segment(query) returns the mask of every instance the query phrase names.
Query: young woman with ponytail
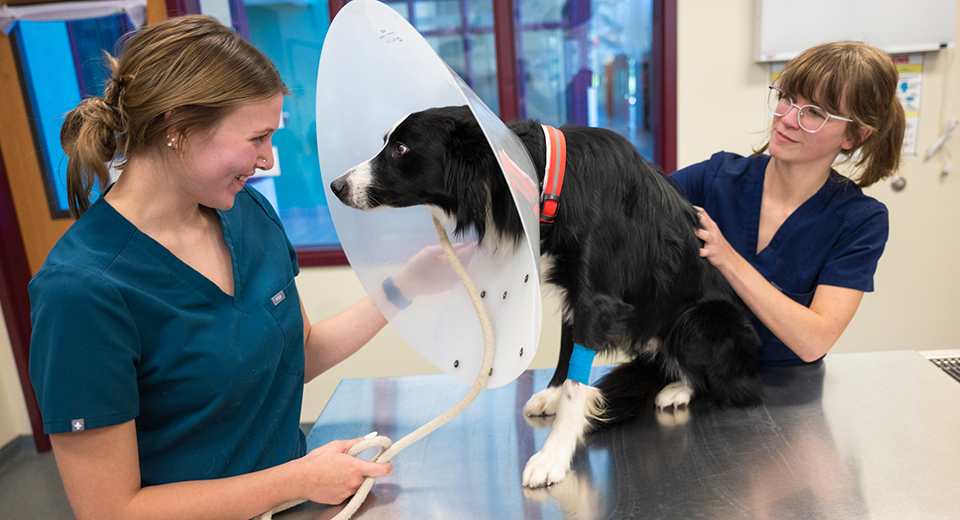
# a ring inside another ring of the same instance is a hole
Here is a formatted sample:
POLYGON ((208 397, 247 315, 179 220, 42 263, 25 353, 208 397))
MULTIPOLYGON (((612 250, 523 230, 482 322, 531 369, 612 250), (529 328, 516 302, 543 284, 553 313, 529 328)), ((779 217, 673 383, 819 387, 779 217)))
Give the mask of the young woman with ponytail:
POLYGON ((873 277, 888 235, 888 215, 885 206, 860 190, 892 175, 898 168, 905 126, 904 112, 896 94, 899 75, 888 54, 861 42, 834 42, 813 47, 787 63, 769 92, 768 104, 774 115, 767 142, 750 158, 721 151, 709 160, 673 173, 670 178, 700 211, 702 229, 696 233, 705 242, 700 254, 718 267, 751 311, 763 346, 758 359, 765 364, 798 364, 819 361, 834 344, 852 319, 865 291, 873 291, 873 277), (832 167, 840 156, 853 163, 851 178, 840 175, 832 167))
POLYGON ((186 16, 146 26, 124 42, 103 98, 88 98, 67 116, 60 136, 68 159, 69 208, 78 219, 53 249, 30 284, 32 328, 30 374, 68 498, 78 519, 248 519, 297 497, 335 505, 354 493, 366 476, 385 476, 392 468, 345 455, 356 440, 334 441, 308 453, 299 425, 303 384, 362 347, 387 321, 368 298, 330 319, 310 324, 296 291, 297 258, 279 219, 266 199, 245 184, 247 178, 274 165, 270 138, 279 124, 286 87, 268 58, 210 16, 186 16), (109 185, 108 162, 123 173, 109 185))

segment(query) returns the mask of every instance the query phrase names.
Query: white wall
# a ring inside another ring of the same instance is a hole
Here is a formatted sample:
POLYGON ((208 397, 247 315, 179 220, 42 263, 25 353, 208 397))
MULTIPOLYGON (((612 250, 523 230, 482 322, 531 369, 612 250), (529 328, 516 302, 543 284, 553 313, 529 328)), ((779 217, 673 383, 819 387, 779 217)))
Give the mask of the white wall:
MULTIPOLYGON (((960 163, 955 173, 942 178, 939 171, 945 161, 938 157, 925 164, 918 158, 904 158, 901 173, 908 181, 906 190, 896 193, 884 182, 867 191, 890 208, 891 234, 875 280, 876 291, 865 296, 859 312, 832 352, 849 352, 883 350, 960 348, 960 328, 954 320, 960 318, 960 269, 955 268, 960 254, 960 216, 951 203, 960 199, 960 163)), ((683 167, 706 159, 720 149, 747 154, 761 139, 765 124, 764 99, 767 81, 767 67, 753 62, 753 0, 682 0, 678 4, 678 166, 683 167)), ((312 423, 342 378, 438 373, 437 369, 422 358, 389 325, 365 349, 307 386, 301 420, 312 423)), ((958 116, 960 69, 954 51, 943 51, 925 55, 919 140, 922 154, 940 132, 941 112, 945 98, 952 109, 949 115, 958 116), (945 97, 948 78, 955 88, 945 97)), ((335 314, 364 296, 360 284, 349 268, 304 268, 297 282, 310 318, 316 320, 335 314)), ((0 447, 30 428, 5 330, 0 329, 0 447)), ((553 367, 560 336, 556 301, 549 297, 544 304, 543 335, 532 368, 553 367)), ((960 162, 960 135, 949 145, 954 156, 960 162)))
POLYGON ((0 448, 22 435, 31 435, 31 428, 10 343, 2 312, 0 312, 0 448))

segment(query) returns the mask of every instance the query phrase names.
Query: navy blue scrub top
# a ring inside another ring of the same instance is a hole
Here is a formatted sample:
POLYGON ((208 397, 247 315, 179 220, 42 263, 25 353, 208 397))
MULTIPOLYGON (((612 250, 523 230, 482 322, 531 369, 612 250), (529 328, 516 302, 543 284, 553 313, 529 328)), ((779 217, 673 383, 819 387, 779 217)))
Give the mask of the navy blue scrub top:
POLYGON ((29 369, 47 433, 69 432, 136 421, 142 485, 227 477, 271 467, 304 455, 306 448, 299 426, 304 374, 303 320, 294 278, 299 272, 296 255, 268 201, 247 186, 237 195, 233 209, 218 213, 232 260, 235 293, 232 297, 130 223, 101 198, 67 230, 30 284, 33 331, 29 369))
MULTIPOLYGON (((884 204, 866 195, 850 180, 833 170, 822 188, 787 218, 766 247, 758 255, 757 248, 764 175, 770 156, 745 157, 721 151, 706 161, 675 172, 669 176, 690 202, 705 209, 733 248, 777 288, 792 299, 809 307, 818 285, 830 285, 868 292, 874 290, 873 278, 888 235, 888 213, 884 204)), ((760 361, 772 365, 804 363, 754 316, 753 321, 762 342, 760 361)))

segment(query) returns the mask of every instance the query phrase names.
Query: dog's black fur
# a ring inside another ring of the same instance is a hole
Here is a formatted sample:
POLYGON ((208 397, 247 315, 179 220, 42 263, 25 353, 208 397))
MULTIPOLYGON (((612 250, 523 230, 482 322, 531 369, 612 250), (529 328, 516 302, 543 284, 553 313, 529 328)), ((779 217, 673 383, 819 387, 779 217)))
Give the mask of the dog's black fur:
MULTIPOLYGON (((563 289, 564 322, 559 363, 550 386, 560 385, 565 381, 574 341, 599 352, 618 350, 631 359, 613 369, 595 385, 604 397, 603 416, 591 423, 594 428, 630 419, 652 407, 653 397, 666 383, 682 379, 691 385, 699 399, 721 406, 745 407, 760 404, 763 389, 755 371, 755 352, 760 344, 743 304, 717 269, 698 255, 701 244, 693 229, 700 226, 697 213, 660 169, 643 159, 626 139, 610 130, 565 125, 566 171, 556 222, 541 231, 541 253, 555 260, 543 280, 563 289)), ((386 137, 385 147, 371 162, 372 182, 366 189, 367 209, 382 206, 402 207, 421 204, 437 206, 456 219, 456 231, 474 229, 482 240, 520 241, 524 233, 508 186, 476 120, 467 107, 444 107, 411 114, 386 137)), ((544 176, 545 140, 539 121, 523 120, 507 124, 528 149, 541 184, 544 176)), ((332 191, 346 202, 348 187, 341 178, 332 183, 332 191)))

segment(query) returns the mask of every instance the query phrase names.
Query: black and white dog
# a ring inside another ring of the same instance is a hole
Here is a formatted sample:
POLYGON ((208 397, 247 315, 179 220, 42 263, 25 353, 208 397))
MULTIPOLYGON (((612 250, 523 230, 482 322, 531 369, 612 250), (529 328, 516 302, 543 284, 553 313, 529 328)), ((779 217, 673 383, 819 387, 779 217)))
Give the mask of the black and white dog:
MULTIPOLYGON (((537 487, 560 481, 568 470, 578 444, 589 431, 635 417, 654 407, 685 406, 694 395, 714 405, 740 407, 759 405, 763 391, 753 361, 759 341, 741 301, 718 271, 699 255, 700 242, 693 230, 700 224, 696 211, 658 168, 644 160, 627 140, 610 130, 564 125, 566 152, 565 178, 555 222, 541 226, 541 249, 544 281, 559 288, 563 307, 563 326, 559 362, 548 388, 532 396, 523 409, 527 416, 555 415, 552 429, 541 450, 529 460, 523 474, 523 485, 537 487), (592 387, 567 378, 574 342, 601 353, 618 351, 630 360, 614 368, 592 387)), ((456 220, 456 231, 475 229, 481 243, 518 243, 524 234, 508 185, 480 127, 468 107, 433 108, 409 115, 390 131, 379 154, 332 181, 331 189, 345 205, 364 210, 427 204, 433 212, 456 220)), ((548 139, 537 121, 523 120, 507 124, 527 148, 543 185, 548 139)))

